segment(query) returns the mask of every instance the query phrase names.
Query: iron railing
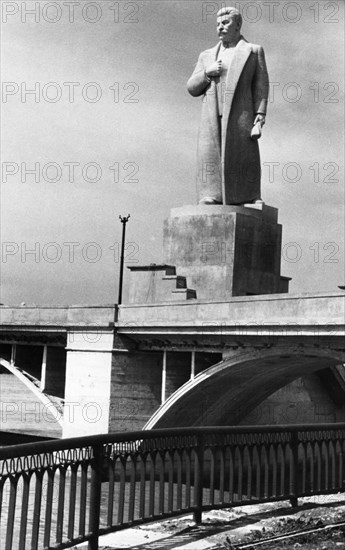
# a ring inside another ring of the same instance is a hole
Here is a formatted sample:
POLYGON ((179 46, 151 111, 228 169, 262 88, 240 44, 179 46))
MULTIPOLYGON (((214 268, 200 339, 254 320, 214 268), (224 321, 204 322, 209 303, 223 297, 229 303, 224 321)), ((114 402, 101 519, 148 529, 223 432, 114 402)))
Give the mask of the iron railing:
POLYGON ((0 448, 0 481, 3 539, 0 547, 9 550, 22 550, 63 549, 88 540, 89 550, 97 550, 99 536, 119 529, 154 520, 192 512, 196 522, 201 522, 202 511, 239 505, 289 499, 295 505, 299 497, 345 491, 345 423, 303 426, 190 428, 133 432, 50 441, 0 448))

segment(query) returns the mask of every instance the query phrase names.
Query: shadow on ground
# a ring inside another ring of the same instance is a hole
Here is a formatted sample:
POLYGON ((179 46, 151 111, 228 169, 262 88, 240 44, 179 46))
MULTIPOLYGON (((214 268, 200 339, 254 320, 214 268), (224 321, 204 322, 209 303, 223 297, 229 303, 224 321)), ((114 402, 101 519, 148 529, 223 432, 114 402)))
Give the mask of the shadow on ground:
MULTIPOLYGON (((207 519, 200 525, 192 525, 173 533, 169 536, 165 536, 169 527, 169 521, 163 521, 167 528, 161 532, 165 535, 164 539, 157 540, 126 547, 131 550, 172 550, 192 543, 201 541, 215 535, 220 535, 224 533, 231 536, 231 531, 243 527, 253 525, 263 520, 277 518, 284 516, 293 516, 297 512, 301 512, 326 507, 330 509, 345 505, 345 501, 328 502, 326 500, 321 503, 306 503, 294 509, 290 506, 286 506, 276 509, 272 509, 250 515, 242 512, 243 515, 227 520, 211 518, 207 519)), ((211 541, 208 550, 212 548, 221 548, 221 542, 215 542, 213 547, 211 541)), ((99 550, 117 550, 112 546, 102 546, 99 550)), ((150 525, 146 524, 147 528, 150 525)), ((233 508, 232 511, 237 510, 233 508)))

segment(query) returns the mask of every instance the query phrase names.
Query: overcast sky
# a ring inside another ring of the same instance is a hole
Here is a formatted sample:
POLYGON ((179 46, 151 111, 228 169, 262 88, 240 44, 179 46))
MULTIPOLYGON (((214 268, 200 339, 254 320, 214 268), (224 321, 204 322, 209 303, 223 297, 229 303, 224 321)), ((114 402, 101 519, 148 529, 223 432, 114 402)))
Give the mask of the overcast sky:
MULTIPOLYGON (((114 303, 117 296, 118 252, 122 226, 118 215, 132 214, 127 227, 128 248, 127 259, 143 264, 162 262, 162 226, 171 208, 196 203, 195 180, 196 142, 202 99, 189 96, 185 86, 201 51, 216 44, 215 14, 222 2, 180 1, 37 2, 36 15, 24 12, 35 7, 35 2, 2 2, 2 93, 1 272, 1 303, 72 304, 114 303), (36 166, 37 174, 25 173, 36 166), (36 88, 36 94, 25 93, 36 88)), ((264 46, 271 83, 271 95, 263 138, 260 142, 263 201, 279 209, 279 220, 283 225, 282 275, 292 276, 291 292, 333 291, 344 282, 344 211, 343 2, 306 2, 266 1, 240 2, 244 20, 242 32, 246 40, 264 46)))

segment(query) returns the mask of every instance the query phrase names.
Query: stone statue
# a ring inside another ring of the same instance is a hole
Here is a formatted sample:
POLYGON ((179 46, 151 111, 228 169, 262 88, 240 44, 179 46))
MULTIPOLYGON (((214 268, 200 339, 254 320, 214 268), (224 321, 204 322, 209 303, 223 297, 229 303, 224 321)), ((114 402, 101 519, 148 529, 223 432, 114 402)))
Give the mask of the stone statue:
POLYGON ((217 15, 217 30, 220 41, 216 46, 201 53, 195 69, 187 84, 188 92, 195 97, 203 95, 202 112, 198 141, 197 188, 199 204, 241 204, 253 202, 261 199, 260 185, 261 175, 259 149, 257 139, 261 133, 261 127, 265 122, 269 86, 264 51, 261 46, 248 43, 240 33, 242 18, 238 10, 232 7, 220 9, 217 15))

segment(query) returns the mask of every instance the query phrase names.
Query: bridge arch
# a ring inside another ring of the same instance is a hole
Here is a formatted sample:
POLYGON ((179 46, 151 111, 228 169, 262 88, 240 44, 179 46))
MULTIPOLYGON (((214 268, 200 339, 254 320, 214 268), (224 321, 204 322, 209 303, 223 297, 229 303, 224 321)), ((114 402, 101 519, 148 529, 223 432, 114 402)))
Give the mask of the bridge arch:
POLYGON ((43 406, 41 411, 45 411, 46 416, 51 418, 48 422, 54 421, 62 428, 63 422, 63 415, 56 405, 46 394, 42 393, 38 387, 17 367, 13 364, 1 357, 0 358, 0 365, 4 368, 11 374, 15 376, 37 399, 43 406))
POLYGON ((252 411, 268 397, 279 389, 289 384, 294 380, 311 374, 319 370, 333 367, 345 362, 345 351, 299 344, 280 344, 264 348, 248 348, 231 352, 225 354, 222 361, 208 368, 186 383, 173 393, 149 420, 144 429, 186 426, 235 424, 252 411))

